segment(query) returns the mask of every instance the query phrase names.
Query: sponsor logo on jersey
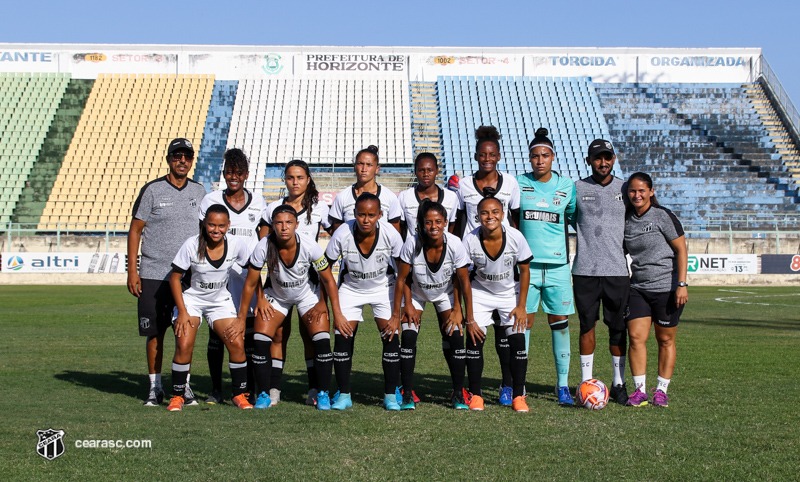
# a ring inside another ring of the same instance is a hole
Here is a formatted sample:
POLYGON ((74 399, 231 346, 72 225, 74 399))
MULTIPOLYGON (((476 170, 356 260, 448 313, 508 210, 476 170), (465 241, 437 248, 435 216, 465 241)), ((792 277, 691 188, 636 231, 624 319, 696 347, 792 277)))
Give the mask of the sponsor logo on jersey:
POLYGON ((302 279, 301 280, 289 281, 288 282, 280 281, 278 282, 281 287, 283 288, 290 289, 299 287, 304 285, 307 281, 308 280, 302 279))
POLYGON ((537 201, 536 206, 542 208, 546 208, 550 207, 548 203, 543 200, 542 200, 538 202, 537 201))
POLYGON ((226 281, 218 281, 216 282, 198 282, 197 284, 198 288, 208 290, 217 290, 222 288, 226 286, 226 281))
POLYGON ((379 269, 381 270, 370 272, 349 271, 349 273, 354 280, 368 280, 375 279, 381 277, 385 273, 385 269, 379 269))
POLYGON ((228 231, 228 235, 229 234, 236 237, 254 237, 255 235, 254 229, 250 228, 235 227, 231 227, 228 231))
POLYGON ((426 290, 431 290, 444 288, 450 284, 450 280, 449 279, 438 283, 418 283, 418 285, 421 289, 426 290))
POLYGON ((502 273, 496 273, 489 274, 478 272, 478 275, 483 279, 490 282, 496 282, 505 280, 511 278, 511 271, 506 271, 502 273))
POLYGON ((585 195, 587 196, 582 196, 581 199, 583 201, 589 202, 593 202, 597 200, 596 196, 592 195, 585 195))
POLYGON ((560 223, 560 215, 561 214, 535 210, 525 210, 523 213, 523 220, 540 221, 552 223, 560 223))

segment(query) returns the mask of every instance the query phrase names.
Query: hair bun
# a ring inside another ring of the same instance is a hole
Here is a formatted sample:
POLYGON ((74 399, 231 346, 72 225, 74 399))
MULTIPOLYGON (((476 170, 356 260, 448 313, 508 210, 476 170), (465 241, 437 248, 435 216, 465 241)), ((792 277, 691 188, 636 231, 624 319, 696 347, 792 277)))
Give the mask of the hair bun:
POLYGON ((373 145, 369 145, 365 150, 366 150, 375 154, 376 154, 379 152, 379 148, 377 146, 373 145))
POLYGON ((548 136, 549 132, 547 128, 541 127, 535 131, 535 137, 544 137, 548 136))

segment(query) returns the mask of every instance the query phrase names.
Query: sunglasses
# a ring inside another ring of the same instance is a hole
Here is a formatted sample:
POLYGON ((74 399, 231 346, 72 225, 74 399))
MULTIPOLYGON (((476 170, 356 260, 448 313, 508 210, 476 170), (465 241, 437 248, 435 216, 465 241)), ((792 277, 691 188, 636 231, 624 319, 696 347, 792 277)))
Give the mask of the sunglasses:
POLYGON ((184 158, 188 161, 192 161, 194 158, 194 154, 190 153, 180 152, 175 152, 170 155, 171 160, 174 161, 179 161, 184 158))

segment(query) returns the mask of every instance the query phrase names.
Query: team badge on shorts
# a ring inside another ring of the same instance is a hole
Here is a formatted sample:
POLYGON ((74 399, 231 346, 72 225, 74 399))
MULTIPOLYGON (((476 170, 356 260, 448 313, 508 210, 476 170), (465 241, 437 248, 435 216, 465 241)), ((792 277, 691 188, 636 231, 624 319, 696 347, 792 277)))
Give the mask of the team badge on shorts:
POLYGON ((41 456, 49 460, 52 460, 60 456, 64 453, 65 449, 63 438, 65 434, 64 430, 47 429, 45 430, 38 430, 37 433, 39 439, 36 446, 37 453, 41 456))
POLYGON ((145 330, 149 329, 150 327, 150 319, 145 317, 140 317, 139 322, 140 329, 145 330))

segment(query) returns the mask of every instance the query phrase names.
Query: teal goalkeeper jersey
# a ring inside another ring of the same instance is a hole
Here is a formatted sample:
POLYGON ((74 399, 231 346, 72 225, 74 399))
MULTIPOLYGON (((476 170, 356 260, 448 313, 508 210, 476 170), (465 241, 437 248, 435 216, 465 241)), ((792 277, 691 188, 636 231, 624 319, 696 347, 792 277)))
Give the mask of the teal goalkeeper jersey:
POLYGON ((534 180, 533 173, 527 173, 517 177, 520 190, 520 230, 527 240, 533 254, 533 263, 568 264, 568 252, 567 225, 574 215, 576 203, 575 185, 573 181, 553 171, 551 179, 545 183, 534 180))

